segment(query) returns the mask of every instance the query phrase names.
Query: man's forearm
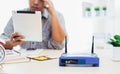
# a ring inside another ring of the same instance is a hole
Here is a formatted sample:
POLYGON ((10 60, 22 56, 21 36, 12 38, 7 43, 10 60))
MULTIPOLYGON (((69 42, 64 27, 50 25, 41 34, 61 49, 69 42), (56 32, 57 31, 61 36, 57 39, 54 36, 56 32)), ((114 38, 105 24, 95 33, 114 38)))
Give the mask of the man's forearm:
POLYGON ((60 21, 55 11, 54 11, 51 16, 52 20, 52 38, 57 42, 62 43, 66 35, 66 34, 63 29, 61 25, 60 21))
POLYGON ((52 0, 44 0, 44 3, 45 1, 47 5, 48 3, 49 7, 47 9, 50 14, 51 14, 52 28, 52 39, 57 42, 60 43, 62 43, 66 35, 63 29, 62 29, 60 21, 55 10, 52 2, 50 1, 52 0))

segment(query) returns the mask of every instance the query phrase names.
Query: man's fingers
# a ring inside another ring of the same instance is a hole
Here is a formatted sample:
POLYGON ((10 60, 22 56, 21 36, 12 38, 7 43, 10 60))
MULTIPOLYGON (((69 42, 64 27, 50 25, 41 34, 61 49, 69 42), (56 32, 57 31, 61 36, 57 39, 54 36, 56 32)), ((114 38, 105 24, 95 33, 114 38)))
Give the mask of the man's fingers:
POLYGON ((47 0, 42 0, 43 4, 44 2, 44 7, 47 8, 49 8, 49 1, 47 0))
POLYGON ((13 44, 14 46, 23 44, 25 42, 21 40, 15 40, 17 41, 13 41, 13 44))
POLYGON ((17 32, 15 32, 14 37, 14 38, 17 37, 21 37, 22 39, 25 38, 24 36, 17 32))
POLYGON ((19 36, 13 39, 13 40, 17 41, 18 40, 23 40, 25 38, 21 36, 19 36))
POLYGON ((18 40, 26 38, 22 35, 21 35, 17 32, 16 32, 12 34, 10 38, 11 42, 13 40, 18 40))

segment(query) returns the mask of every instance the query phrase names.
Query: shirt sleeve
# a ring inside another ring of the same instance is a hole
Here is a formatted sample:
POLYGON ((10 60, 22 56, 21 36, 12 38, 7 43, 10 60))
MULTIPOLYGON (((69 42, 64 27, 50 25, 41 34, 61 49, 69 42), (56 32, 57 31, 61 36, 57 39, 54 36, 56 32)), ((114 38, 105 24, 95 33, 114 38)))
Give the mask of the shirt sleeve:
MULTIPOLYGON (((64 39, 62 43, 59 43, 52 39, 52 36, 51 38, 48 42, 48 48, 51 49, 63 49, 65 45, 65 41, 64 39)), ((61 26, 66 34, 67 34, 65 26, 64 16, 63 18, 62 14, 58 13, 57 15, 58 15, 61 25, 61 26)))
POLYGON ((9 39, 10 35, 14 32, 13 23, 12 19, 11 17, 7 24, 4 30, 4 31, 0 36, 1 39, 9 39))
POLYGON ((51 38, 48 42, 48 48, 51 49, 63 49, 65 45, 64 44, 65 42, 64 41, 61 43, 59 43, 52 39, 51 38))

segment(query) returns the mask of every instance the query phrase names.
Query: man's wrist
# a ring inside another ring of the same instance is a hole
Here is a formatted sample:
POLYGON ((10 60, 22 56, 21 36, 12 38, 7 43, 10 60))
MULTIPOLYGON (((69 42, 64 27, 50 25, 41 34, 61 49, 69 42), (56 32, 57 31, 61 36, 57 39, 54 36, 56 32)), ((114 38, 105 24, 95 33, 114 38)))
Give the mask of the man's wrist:
POLYGON ((5 49, 13 49, 13 45, 8 41, 4 44, 3 45, 5 49))

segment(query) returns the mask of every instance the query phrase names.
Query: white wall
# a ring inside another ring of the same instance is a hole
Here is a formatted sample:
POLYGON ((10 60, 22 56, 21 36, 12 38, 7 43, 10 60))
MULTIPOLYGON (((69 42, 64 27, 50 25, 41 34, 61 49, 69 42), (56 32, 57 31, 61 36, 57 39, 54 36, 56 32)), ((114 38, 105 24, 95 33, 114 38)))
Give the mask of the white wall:
POLYGON ((120 4, 119 0, 115 0, 115 18, 114 31, 115 34, 120 34, 120 4))
MULTIPOLYGON (((82 8, 82 2, 90 2, 95 5, 100 5, 105 3, 100 1, 102 0, 95 0, 97 1, 93 0, 52 0, 56 9, 62 13, 65 19, 67 31, 68 32, 69 40, 68 49, 72 51, 72 50, 77 51, 81 52, 79 51, 83 50, 92 48, 91 47, 91 35, 93 32, 96 33, 111 33, 112 27, 113 27, 112 24, 114 23, 112 18, 110 18, 109 17, 107 18, 103 17, 97 18, 92 17, 90 18, 85 18, 83 17, 82 8), (109 19, 110 21, 108 21, 108 20, 109 19), (109 30, 108 28, 109 25, 109 30)), ((28 0, 2 0, 4 1, 0 2, 0 10, 1 8, 0 15, 1 15, 0 18, 0 31, 1 33, 8 20, 11 15, 11 11, 14 10, 21 9, 25 7, 28 7, 28 0)), ((109 2, 108 2, 108 6, 114 7, 112 6, 114 5, 110 5, 113 1, 109 2)), ((109 15, 113 14, 110 11, 109 15)), ((108 1, 109 1, 110 0, 106 0, 108 1)), ((90 52, 89 50, 88 52, 90 52)))
POLYGON ((27 6, 28 8, 28 0, 11 0, 13 1, 9 0, 2 0, 0 3, 0 34, 3 30, 3 29, 7 23, 12 14, 12 12, 11 14, 12 10, 22 9, 27 6))
POLYGON ((53 0, 55 5, 57 9, 63 13, 66 21, 67 30, 68 30, 70 37, 69 35, 70 39, 69 44, 69 49, 79 51, 86 49, 90 49, 90 39, 91 41, 90 37, 93 32, 96 36, 96 37, 100 39, 98 43, 100 42, 100 44, 99 45, 104 43, 105 42, 107 41, 104 41, 109 39, 105 39, 112 35, 113 31, 114 23, 115 23, 114 19, 115 21, 114 14, 114 0, 101 0, 103 1, 99 0, 53 0), (87 2, 91 4, 92 6, 92 12, 91 17, 83 17, 82 4, 83 2, 87 2), (107 7, 107 11, 106 16, 103 16, 103 12, 101 10, 101 13, 99 17, 96 17, 95 14, 94 7, 97 6, 101 7, 103 6, 106 5, 107 7), (87 44, 88 41, 88 46, 87 44), (89 47, 86 47, 87 46, 89 47))

